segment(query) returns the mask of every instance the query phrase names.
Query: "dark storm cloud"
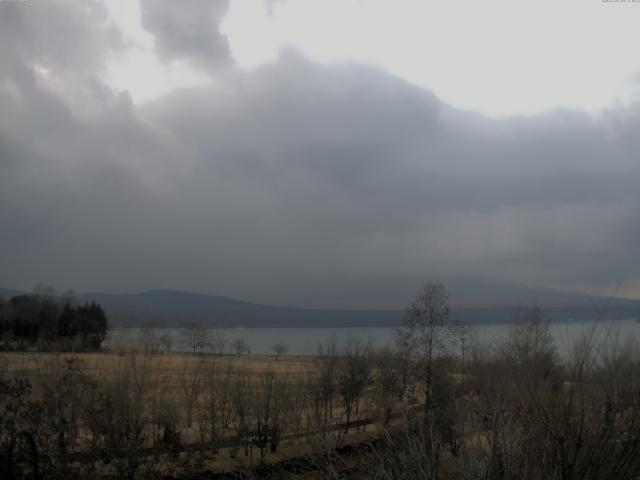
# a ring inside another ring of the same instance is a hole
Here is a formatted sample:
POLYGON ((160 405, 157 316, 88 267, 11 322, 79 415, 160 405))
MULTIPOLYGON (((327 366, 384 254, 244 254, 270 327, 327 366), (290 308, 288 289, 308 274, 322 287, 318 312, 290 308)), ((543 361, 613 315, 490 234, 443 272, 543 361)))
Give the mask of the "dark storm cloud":
MULTIPOLYGON (((111 91, 99 81, 100 59, 119 48, 118 33, 103 21, 103 11, 78 7, 79 12, 56 16, 47 29, 71 32, 60 43, 89 50, 71 53, 40 39, 20 54, 2 48, 0 98, 0 285, 27 288, 39 281, 82 290, 130 291, 156 287, 191 289, 274 303, 353 306, 401 306, 424 279, 444 280, 460 296, 517 294, 527 285, 598 290, 621 280, 631 288, 639 288, 640 229, 639 104, 610 110, 597 117, 562 111, 542 115, 495 120, 450 108, 428 92, 372 68, 353 65, 318 66, 289 51, 273 64, 247 74, 231 68, 218 72, 215 86, 181 91, 143 107, 135 107, 127 95, 111 91), (50 78, 65 82, 67 89, 54 89, 35 71, 36 60, 50 70, 50 78), (83 105, 92 103, 91 114, 78 115, 68 90, 81 95, 83 105)), ((155 32, 192 60, 209 62, 162 28, 155 32)), ((12 43, 46 27, 34 25, 11 30, 12 43)), ((23 11, 13 19, 13 26, 37 21, 23 11)))
POLYGON ((177 58, 186 59, 199 68, 215 68, 230 64, 229 44, 218 28, 218 24, 228 9, 228 0, 141 0, 142 26, 154 35, 158 52, 165 58, 169 60, 177 58))
POLYGON ((121 276, 127 277, 125 266, 117 258, 127 259, 128 252, 137 248, 128 242, 137 225, 143 225, 160 193, 170 190, 173 179, 179 177, 178 168, 169 168, 166 160, 185 157, 183 148, 169 134, 141 121, 127 95, 113 92, 100 81, 106 55, 120 48, 119 33, 106 20, 106 14, 97 2, 27 2, 1 4, 0 85, 0 284, 27 288, 35 276, 60 285, 99 285, 102 278, 111 278, 103 286, 121 276), (92 116, 79 115, 70 107, 79 100, 84 114, 86 103, 93 103, 92 116), (62 82, 63 89, 54 88, 62 82))

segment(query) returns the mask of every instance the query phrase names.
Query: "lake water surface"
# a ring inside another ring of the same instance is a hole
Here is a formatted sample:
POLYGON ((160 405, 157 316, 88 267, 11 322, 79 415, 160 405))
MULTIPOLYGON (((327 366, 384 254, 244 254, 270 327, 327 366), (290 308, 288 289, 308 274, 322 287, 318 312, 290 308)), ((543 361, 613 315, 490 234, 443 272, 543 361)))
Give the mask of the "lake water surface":
MULTIPOLYGON (((289 354, 316 354, 319 344, 335 341, 339 347, 343 346, 351 339, 357 339, 366 342, 370 342, 376 347, 393 346, 395 327, 359 327, 357 328, 250 328, 218 329, 217 331, 225 336, 228 342, 227 350, 231 353, 230 344, 237 339, 244 339, 253 354, 271 354, 273 345, 279 343, 287 344, 289 354)), ((595 328, 595 338, 600 339, 607 338, 611 341, 622 342, 640 339, 640 323, 634 320, 624 320, 612 322, 568 322, 551 324, 551 331, 559 353, 565 355, 571 351, 571 347, 577 339, 595 328)), ((467 337, 474 337, 484 345, 497 346, 504 341, 512 324, 490 324, 470 327, 467 337)), ((108 346, 134 346, 139 343, 140 329, 134 328, 120 328, 112 330, 107 341, 108 346)), ((172 349, 176 351, 187 351, 180 329, 155 329, 156 334, 169 333, 173 339, 172 349)))

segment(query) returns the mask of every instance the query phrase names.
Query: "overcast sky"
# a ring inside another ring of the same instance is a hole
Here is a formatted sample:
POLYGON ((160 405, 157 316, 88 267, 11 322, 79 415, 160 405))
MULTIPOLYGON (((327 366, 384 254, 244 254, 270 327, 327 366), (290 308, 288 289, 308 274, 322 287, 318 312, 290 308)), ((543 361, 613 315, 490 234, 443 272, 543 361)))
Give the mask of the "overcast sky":
POLYGON ((265 303, 347 308, 402 307, 424 281, 445 281, 454 295, 454 304, 509 302, 538 288, 607 293, 620 281, 620 294, 640 298, 640 13, 640 2, 603 2, 599 0, 462 1, 388 0, 60 0, 0 1, 0 286, 29 289, 38 282, 79 291, 133 292, 156 288, 192 290, 265 303))

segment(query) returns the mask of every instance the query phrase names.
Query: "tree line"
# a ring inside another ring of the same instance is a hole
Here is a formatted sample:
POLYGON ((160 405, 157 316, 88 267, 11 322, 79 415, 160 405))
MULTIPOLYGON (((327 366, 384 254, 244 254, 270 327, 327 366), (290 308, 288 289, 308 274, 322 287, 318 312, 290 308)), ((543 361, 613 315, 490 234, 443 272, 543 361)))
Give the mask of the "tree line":
POLYGON ((106 336, 108 328, 108 320, 103 308, 96 302, 76 303, 73 295, 69 292, 59 296, 48 292, 44 293, 38 292, 14 296, 7 301, 0 299, 0 346, 10 349, 20 349, 31 348, 46 349, 53 346, 60 347, 64 349, 89 350, 99 349, 106 336))

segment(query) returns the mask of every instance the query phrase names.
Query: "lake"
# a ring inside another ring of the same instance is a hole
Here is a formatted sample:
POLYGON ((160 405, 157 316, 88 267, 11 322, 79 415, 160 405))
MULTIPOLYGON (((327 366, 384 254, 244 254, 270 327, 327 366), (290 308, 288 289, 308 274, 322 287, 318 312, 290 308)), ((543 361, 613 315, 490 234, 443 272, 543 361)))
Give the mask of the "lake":
MULTIPOLYGON (((227 351, 231 354, 230 343, 237 339, 243 339, 248 345, 252 354, 273 354, 272 346, 277 343, 282 343, 288 346, 288 354, 315 354, 319 344, 335 341, 339 347, 344 346, 350 338, 372 343, 376 347, 382 347, 393 344, 395 327, 359 327, 357 328, 250 328, 216 329, 228 339, 227 351)), ((593 322, 567 322, 551 324, 551 331, 559 353, 565 355, 571 351, 571 345, 583 334, 596 326, 595 337, 600 339, 605 338, 622 342, 628 339, 637 340, 640 336, 640 324, 635 320, 621 320, 609 322, 602 322, 597 325, 593 322)), ((469 337, 473 336, 480 342, 487 345, 498 345, 505 339, 512 324, 489 324, 469 327, 469 337)), ((106 346, 134 346, 139 343, 140 328, 118 328, 111 331, 106 342, 106 346)), ((189 351, 184 344, 180 329, 170 328, 166 329, 156 329, 156 334, 167 333, 174 339, 172 349, 176 351, 189 351)))

